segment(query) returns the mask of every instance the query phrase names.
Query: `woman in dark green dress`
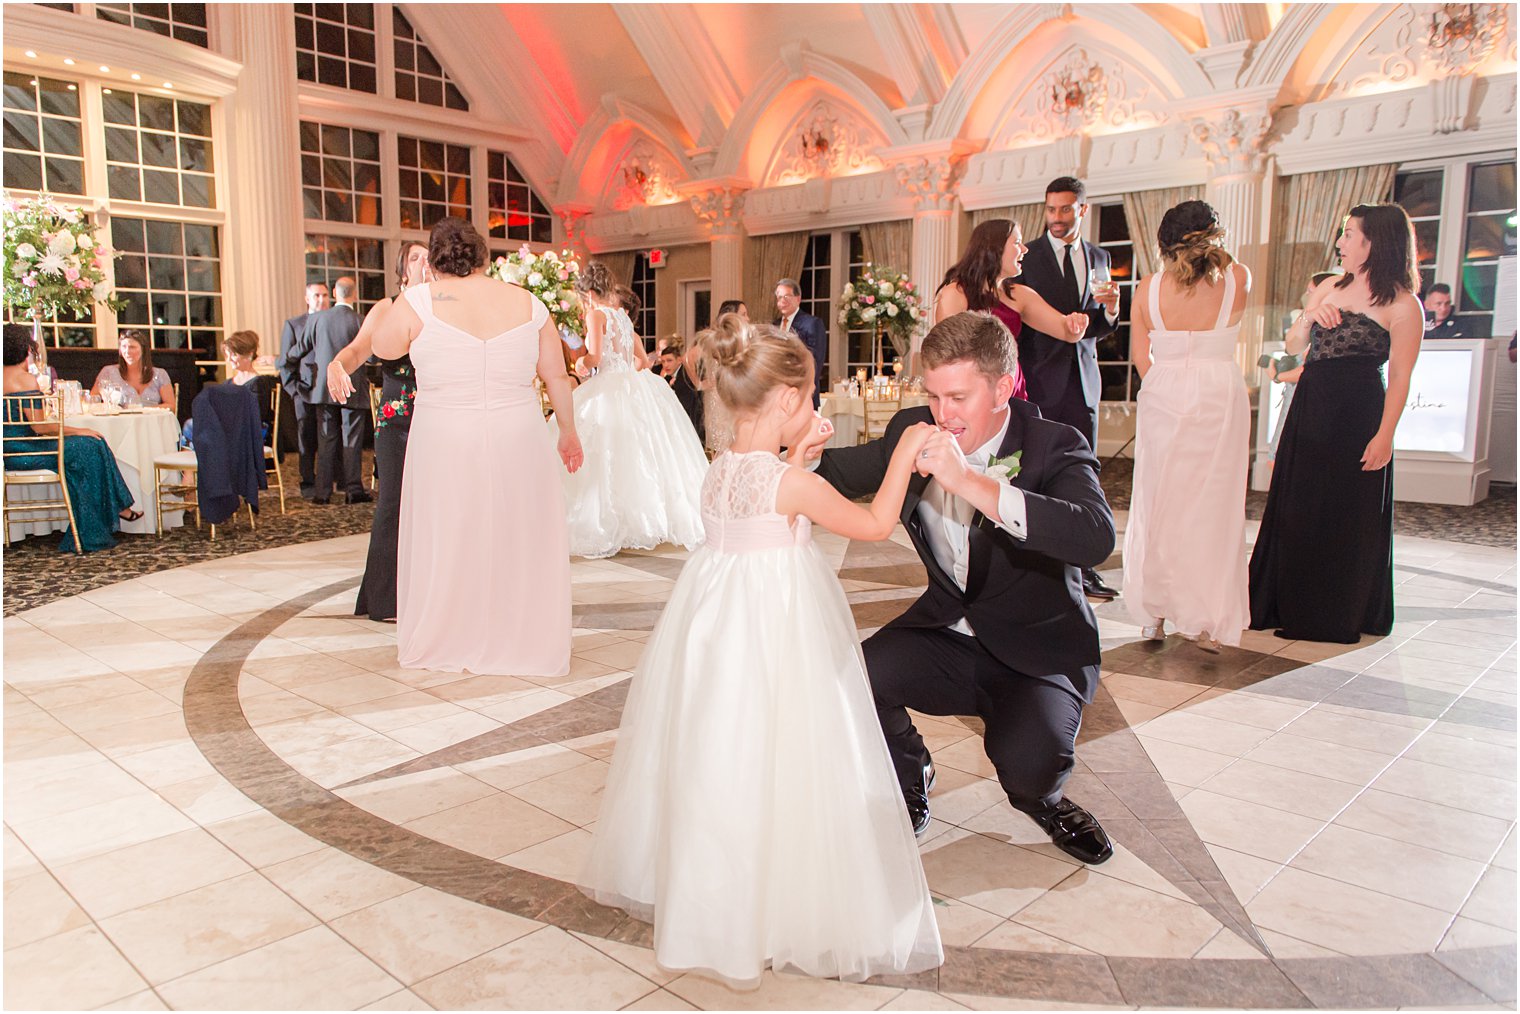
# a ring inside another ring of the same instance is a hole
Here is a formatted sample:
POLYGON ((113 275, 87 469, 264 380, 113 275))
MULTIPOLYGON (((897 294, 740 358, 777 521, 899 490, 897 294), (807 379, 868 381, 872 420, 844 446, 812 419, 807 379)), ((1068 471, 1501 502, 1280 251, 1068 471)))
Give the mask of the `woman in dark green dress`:
MULTIPOLYGON (((75 531, 67 534, 60 544, 61 551, 72 552, 77 548, 92 551, 114 547, 119 521, 140 519, 141 513, 132 509, 133 498, 121 475, 114 456, 101 434, 90 430, 63 426, 65 479, 75 521, 75 531)), ((3 366, 4 432, 7 439, 6 452, 35 449, 36 455, 4 458, 5 469, 20 471, 56 468, 56 435, 61 422, 44 421, 42 396, 34 376, 25 369, 31 334, 25 326, 9 324, 4 326, 3 366), (14 438, 27 437, 37 433, 39 437, 18 445, 14 438)))

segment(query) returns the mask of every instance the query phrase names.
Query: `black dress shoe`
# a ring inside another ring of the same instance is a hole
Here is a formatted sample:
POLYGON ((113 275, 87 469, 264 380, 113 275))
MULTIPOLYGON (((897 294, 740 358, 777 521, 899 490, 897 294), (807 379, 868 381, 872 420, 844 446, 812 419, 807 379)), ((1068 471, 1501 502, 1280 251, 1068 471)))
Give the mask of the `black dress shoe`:
POLYGON ((330 504, 330 497, 317 497, 315 496, 310 499, 313 504, 325 506, 330 504))
POLYGON ((1050 813, 1040 816, 1030 815, 1040 827, 1050 835, 1053 842, 1059 849, 1084 863, 1095 865, 1103 863, 1111 857, 1113 852, 1110 840, 1098 821, 1086 810, 1068 799, 1063 798, 1050 813))
POLYGON ((904 799, 915 837, 921 837, 928 827, 930 822, 928 792, 934 784, 935 772, 931 761, 926 761, 922 769, 922 776, 912 785, 904 789, 904 799))
POLYGON ((924 770, 925 794, 931 793, 935 789, 936 773, 932 760, 925 761, 924 770))
POLYGON ((1110 601, 1118 596, 1118 591, 1104 583, 1094 570, 1083 570, 1083 587, 1084 593, 1087 597, 1104 601, 1110 601))
POLYGON ((351 493, 346 496, 346 504, 356 504, 372 502, 373 498, 368 492, 360 492, 358 493, 351 493))

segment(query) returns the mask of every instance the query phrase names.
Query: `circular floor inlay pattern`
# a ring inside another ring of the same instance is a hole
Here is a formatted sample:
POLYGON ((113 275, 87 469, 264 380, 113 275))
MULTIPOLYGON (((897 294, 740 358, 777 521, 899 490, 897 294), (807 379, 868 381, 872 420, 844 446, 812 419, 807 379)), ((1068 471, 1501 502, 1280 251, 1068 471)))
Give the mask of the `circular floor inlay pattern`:
MULTIPOLYGON (((1012 951, 982 947, 947 947, 945 965, 934 971, 891 980, 891 985, 1061 1003, 1244 1007, 1372 1007, 1402 1005, 1513 1002, 1516 950, 1500 947, 1370 957, 1205 959, 1128 957, 1012 951)), ((269 748, 248 722, 239 699, 239 681, 247 656, 279 627, 317 604, 357 585, 346 579, 291 599, 254 616, 217 642, 197 663, 185 688, 184 713, 190 735, 207 759, 241 792, 300 831, 380 868, 470 901, 577 932, 649 947, 651 928, 617 910, 594 904, 569 883, 463 851, 378 817, 307 778, 269 748)), ((494 738, 492 749, 508 750, 540 740, 546 729, 508 726, 494 738)))

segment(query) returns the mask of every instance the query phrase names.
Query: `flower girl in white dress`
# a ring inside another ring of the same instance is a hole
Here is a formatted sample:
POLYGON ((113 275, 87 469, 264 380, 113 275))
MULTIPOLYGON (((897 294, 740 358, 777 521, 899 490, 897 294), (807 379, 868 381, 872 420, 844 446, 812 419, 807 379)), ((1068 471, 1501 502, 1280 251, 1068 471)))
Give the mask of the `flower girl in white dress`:
MULTIPOLYGON (((574 417, 586 459, 580 471, 563 474, 571 555, 589 558, 609 557, 626 548, 650 549, 667 542, 690 549, 702 539, 699 495, 708 464, 700 440, 674 392, 661 378, 643 369, 644 353, 627 314, 617 303, 614 278, 604 264, 592 261, 580 274, 576 285, 587 305, 587 365, 597 368, 597 374, 574 390, 574 417)), ((552 437, 558 438, 557 421, 550 419, 552 437)))
POLYGON ((582 888, 591 897, 653 923, 655 958, 667 970, 704 970, 740 987, 755 986, 766 967, 857 981, 882 973, 910 973, 938 966, 943 957, 930 894, 874 707, 852 614, 838 578, 810 537, 810 518, 849 539, 882 540, 895 527, 916 454, 933 428, 921 424, 903 435, 881 489, 870 507, 849 502, 817 476, 781 461, 778 449, 811 439, 813 359, 799 340, 767 327, 739 326, 716 331, 710 357, 713 382, 736 418, 734 444, 714 461, 701 493, 706 542, 687 561, 632 680, 582 888))

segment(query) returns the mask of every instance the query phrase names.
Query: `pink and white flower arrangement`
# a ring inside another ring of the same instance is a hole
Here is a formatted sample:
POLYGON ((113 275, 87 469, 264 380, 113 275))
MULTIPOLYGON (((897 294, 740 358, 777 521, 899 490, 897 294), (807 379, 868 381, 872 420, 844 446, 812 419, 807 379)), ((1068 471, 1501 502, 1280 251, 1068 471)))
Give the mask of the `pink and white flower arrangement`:
POLYGON ((28 200, 3 200, 4 258, 10 269, 4 273, 4 301, 17 317, 87 312, 97 301, 118 310, 122 304, 113 292, 104 270, 112 252, 94 234, 94 225, 80 209, 63 205, 45 195, 28 200))
POLYGON ((525 287, 545 304, 561 333, 568 331, 578 335, 585 335, 584 311, 574 288, 581 267, 569 249, 536 254, 524 243, 518 250, 504 257, 496 257, 486 270, 488 276, 525 287))
POLYGON ((840 295, 838 321, 850 330, 869 330, 880 326, 882 330, 905 337, 911 334, 926 315, 913 284, 905 274, 896 270, 867 263, 857 281, 846 284, 840 295))

